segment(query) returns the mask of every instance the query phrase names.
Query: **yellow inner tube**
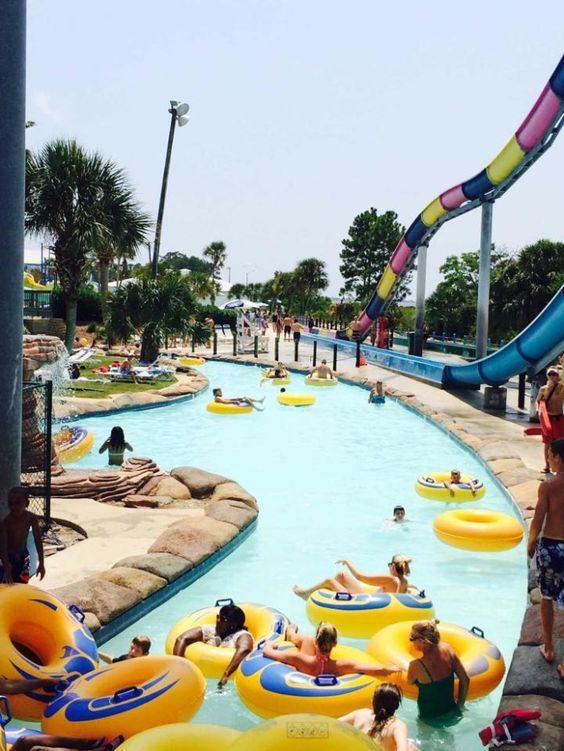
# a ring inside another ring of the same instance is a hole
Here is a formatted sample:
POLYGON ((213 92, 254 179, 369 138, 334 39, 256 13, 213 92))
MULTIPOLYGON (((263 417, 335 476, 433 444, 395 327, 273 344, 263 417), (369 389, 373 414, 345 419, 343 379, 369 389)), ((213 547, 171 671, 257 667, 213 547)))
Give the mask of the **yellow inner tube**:
POLYGON ((252 412, 253 408, 249 405, 224 404, 222 403, 212 402, 207 404, 207 411, 217 414, 243 414, 252 412))
POLYGON ((206 360, 202 358, 196 357, 181 357, 178 361, 180 365, 187 366, 200 366, 205 364, 206 360))
MULTIPOLYGON (((441 622, 438 626, 441 639, 452 647, 462 662, 470 678, 469 700, 484 696, 494 690, 502 680, 505 670, 505 663, 497 646, 483 637, 482 633, 478 628, 471 631, 460 626, 441 622)), ((413 699, 417 698, 418 689, 415 685, 407 683, 407 670, 410 662, 415 659, 420 659, 422 655, 409 640, 412 622, 400 622, 388 626, 373 636, 368 645, 368 652, 377 660, 385 665, 395 664, 401 666, 403 672, 394 674, 393 681, 400 686, 404 695, 413 699)))
POLYGON ((179 657, 149 655, 109 665, 79 678, 70 684, 69 688, 46 708, 42 722, 42 732, 80 738, 113 737, 117 730, 127 738, 147 729, 169 723, 184 722, 192 718, 203 701, 206 683, 202 672, 192 663, 179 657))
POLYGON ((198 723, 174 723, 145 730, 124 742, 120 748, 124 751, 170 751, 174 749, 181 751, 188 749, 192 751, 222 751, 229 748, 233 742, 240 737, 241 732, 224 726, 198 723))
POLYGON ((487 509, 457 509, 440 514, 434 521, 433 528, 436 535, 443 543, 466 550, 495 552, 509 549, 515 547, 521 542, 524 533, 523 528, 517 519, 507 514, 487 509))
POLYGON ((278 378, 273 378, 271 379, 271 383, 275 386, 282 386, 287 385, 291 383, 291 378, 289 375, 284 377, 278 378))
POLYGON ((456 503, 465 502, 478 500, 485 495, 486 489, 484 485, 481 481, 466 474, 462 474, 460 480, 453 491, 453 495, 450 494, 450 489, 445 487, 445 483, 449 483, 451 475, 450 472, 433 472, 420 476, 415 483, 415 490, 421 496, 428 499, 456 503), (473 494, 469 486, 470 481, 474 481, 474 487, 475 493, 473 494))
MULTIPOLYGON (((272 608, 258 604, 250 603, 242 603, 238 606, 245 612, 245 625, 256 643, 263 640, 280 641, 284 636, 289 620, 280 612, 272 608)), ((200 642, 195 642, 186 648, 184 656, 196 664, 207 678, 220 678, 234 655, 236 649, 228 647, 218 647, 200 642)), ((187 630, 209 624, 215 624, 221 601, 218 601, 218 605, 201 609, 181 619, 173 626, 168 635, 165 644, 165 653, 173 654, 174 644, 177 637, 187 630)))
POLYGON ((239 738, 228 751, 317 751, 382 751, 382 746, 357 729, 346 723, 325 716, 321 717, 302 713, 283 716, 261 723, 242 733, 239 738))
POLYGON ((339 383, 337 378, 317 378, 308 376, 304 380, 304 384, 311 386, 317 386, 321 387, 328 386, 335 386, 339 383))
POLYGON ((306 394, 292 393, 284 393, 278 395, 277 399, 280 404, 291 406, 310 406, 314 404, 316 400, 314 396, 306 394))

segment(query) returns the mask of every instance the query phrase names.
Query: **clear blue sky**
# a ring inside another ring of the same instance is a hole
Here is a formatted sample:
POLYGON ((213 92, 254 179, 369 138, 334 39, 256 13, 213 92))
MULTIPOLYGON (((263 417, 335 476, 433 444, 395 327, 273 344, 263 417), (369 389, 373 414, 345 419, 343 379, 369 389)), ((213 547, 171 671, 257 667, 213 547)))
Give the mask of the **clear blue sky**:
MULTIPOLYGON (((479 172, 504 145, 533 104, 563 52, 564 3, 551 0, 542 3, 475 0, 471 3, 310 0, 52 0, 28 0, 28 118, 38 122, 28 133, 28 145, 34 149, 53 137, 72 137, 125 167, 142 203, 156 217, 169 121, 169 99, 190 102, 191 123, 176 132, 161 250, 198 254, 211 240, 226 242, 232 281, 265 281, 276 269, 289 270, 302 258, 315 256, 326 261, 334 294, 343 283, 338 271, 340 246, 355 215, 373 205, 380 211, 394 209, 406 226, 437 193, 479 172)), ((564 240, 563 188, 564 141, 563 137, 494 208, 494 242, 514 250, 541 237, 564 240)), ((447 255, 478 248, 479 214, 474 212, 447 224, 432 241, 428 257, 428 290, 439 281, 438 267, 447 255)))

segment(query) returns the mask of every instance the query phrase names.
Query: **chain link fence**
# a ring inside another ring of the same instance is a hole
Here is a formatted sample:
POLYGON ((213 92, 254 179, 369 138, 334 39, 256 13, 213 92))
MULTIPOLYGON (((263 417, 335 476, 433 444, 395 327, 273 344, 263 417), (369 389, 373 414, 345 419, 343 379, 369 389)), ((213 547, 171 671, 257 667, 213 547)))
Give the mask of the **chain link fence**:
POLYGON ((21 485, 30 489, 30 500, 29 509, 43 519, 45 527, 49 524, 51 513, 50 503, 51 497, 52 405, 52 382, 24 382, 22 390, 22 438, 21 461, 21 485))

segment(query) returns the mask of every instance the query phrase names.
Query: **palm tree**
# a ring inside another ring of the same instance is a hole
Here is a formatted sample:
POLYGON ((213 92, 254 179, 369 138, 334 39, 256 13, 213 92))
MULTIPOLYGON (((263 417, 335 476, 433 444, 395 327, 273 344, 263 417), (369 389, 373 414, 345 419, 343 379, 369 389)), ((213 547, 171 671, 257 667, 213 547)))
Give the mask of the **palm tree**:
POLYGON ((143 280, 120 287, 108 299, 109 316, 107 326, 111 333, 119 339, 126 341, 134 334, 141 334, 141 359, 152 363, 156 358, 161 344, 172 334, 180 334, 193 337, 198 344, 205 343, 209 337, 209 328, 201 325, 195 320, 198 307, 193 294, 187 281, 175 272, 169 272, 154 279, 143 280))
POLYGON ((128 245, 137 245, 144 241, 150 222, 148 215, 141 211, 123 170, 97 153, 89 153, 75 141, 57 139, 47 144, 37 153, 28 153, 26 160, 26 230, 33 234, 44 234, 49 236, 54 250, 56 271, 63 293, 66 309, 66 344, 69 351, 73 347, 79 289, 86 279, 89 255, 104 247, 128 245))
MULTIPOLYGON (((202 255, 209 260, 212 265, 212 278, 218 283, 220 279, 220 273, 225 264, 227 255, 226 252, 226 247, 224 243, 220 241, 216 241, 211 243, 203 250, 202 255)), ((217 290, 214 290, 211 295, 211 302, 214 306, 217 290)))
POLYGON ((301 315, 305 314, 310 303, 313 297, 323 290, 327 288, 329 282, 324 261, 314 258, 310 258, 302 261, 297 265, 293 273, 293 283, 299 299, 299 311, 301 315))

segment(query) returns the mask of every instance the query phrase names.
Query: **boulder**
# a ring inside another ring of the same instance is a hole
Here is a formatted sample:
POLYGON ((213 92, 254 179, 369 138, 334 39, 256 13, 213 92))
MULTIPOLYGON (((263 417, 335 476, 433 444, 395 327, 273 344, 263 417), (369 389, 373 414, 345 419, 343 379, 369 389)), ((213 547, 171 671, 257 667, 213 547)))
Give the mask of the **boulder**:
POLYGON ((84 613, 85 618, 84 623, 87 627, 92 633, 100 629, 101 625, 99 620, 97 616, 93 613, 89 612, 84 613))
MULTIPOLYGON (((539 645, 543 642, 540 609, 540 605, 537 604, 528 606, 523 621, 519 641, 519 645, 539 645)), ((555 607, 553 634, 555 639, 564 639, 564 611, 555 607)))
POLYGON ((479 453, 485 461, 491 461, 499 459, 517 459, 519 458, 513 449, 509 447, 505 441, 493 441, 486 444, 480 448, 479 453))
POLYGON ((143 599, 147 597, 163 587, 167 584, 167 580, 161 577, 140 569, 129 567, 119 566, 97 574, 96 578, 133 590, 143 599))
POLYGON ((188 520, 182 520, 174 524, 161 534, 149 549, 148 553, 169 553, 180 556, 196 564, 207 558, 232 539, 238 533, 238 529, 232 525, 206 517, 200 519, 188 520))
POLYGON ((521 509, 528 508, 535 508, 538 496, 538 491, 539 481, 532 479, 527 480, 511 487, 511 494, 515 501, 521 509))
POLYGON ((212 503, 214 502, 231 499, 241 501, 256 511, 258 511, 258 504, 255 497, 242 488, 238 483, 232 481, 228 481, 221 484, 216 487, 210 499, 212 503))
POLYGON ((201 387, 197 384, 189 383, 177 383, 160 389, 157 393, 168 398, 177 397, 195 393, 199 391, 201 387))
POLYGON ((52 590, 54 595, 68 604, 74 604, 80 607, 83 611, 91 613, 98 618, 101 625, 108 623, 141 600, 140 596, 134 590, 92 577, 52 590))
POLYGON ((212 503, 206 507, 206 511, 207 515, 214 519, 231 524, 241 530, 250 524, 257 516, 258 512, 242 501, 231 499, 227 499, 212 503))
POLYGON ((185 485, 190 491, 193 497, 198 498, 202 498, 210 496, 214 491, 217 485, 228 482, 230 482, 229 478, 194 467, 187 466, 175 468, 170 472, 171 476, 185 485))
POLYGON ((493 473, 497 475, 508 470, 511 470, 523 467, 523 463, 521 459, 515 458, 508 459, 499 459, 488 462, 488 466, 493 473))
POLYGON ((534 479, 535 473, 525 467, 515 468, 502 471, 498 476, 498 480, 507 488, 511 489, 515 486, 519 486, 527 482, 532 479, 534 479))
MULTIPOLYGON (((519 646, 515 649, 503 691, 503 695, 511 695, 528 693, 546 696, 561 701, 563 697, 563 690, 555 662, 550 664, 545 661, 537 646, 519 646)), ((562 643, 559 639, 555 644, 557 654, 561 654, 562 643)))
MULTIPOLYGON (((545 696, 527 694, 525 695, 502 696, 499 708, 499 711, 506 711, 517 708, 525 708, 533 710, 538 710, 542 712, 542 722, 557 727, 564 728, 564 708, 561 702, 545 696)), ((562 743, 555 747, 547 745, 546 748, 563 748, 562 743)))
POLYGON ((185 500, 191 498, 191 494, 190 491, 186 485, 173 477, 165 476, 149 493, 149 495, 158 496, 168 496, 175 500, 185 500))
POLYGON ((167 553, 147 553, 149 554, 130 556, 123 559, 114 564, 114 568, 125 567, 133 568, 148 572, 166 580, 168 582, 173 581, 190 569, 193 568, 193 564, 185 558, 167 553))

